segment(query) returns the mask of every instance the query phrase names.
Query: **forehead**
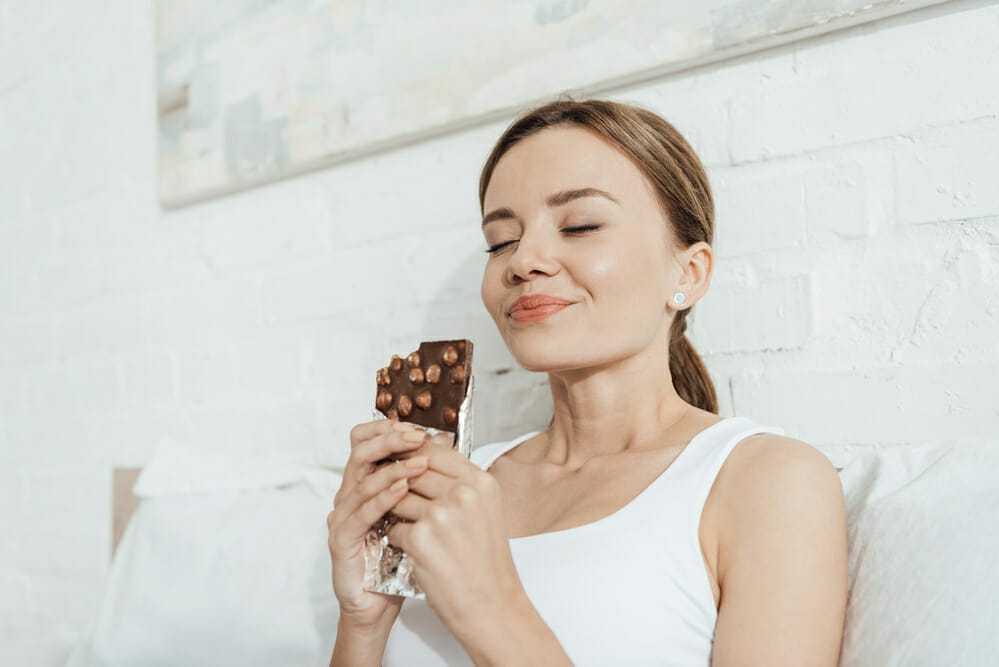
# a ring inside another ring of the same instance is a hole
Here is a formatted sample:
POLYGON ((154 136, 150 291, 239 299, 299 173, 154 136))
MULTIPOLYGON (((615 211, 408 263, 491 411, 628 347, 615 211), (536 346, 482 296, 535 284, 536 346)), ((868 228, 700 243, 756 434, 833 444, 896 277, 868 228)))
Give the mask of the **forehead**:
POLYGON ((585 128, 572 126, 560 126, 545 129, 517 143, 503 155, 493 172, 485 196, 486 211, 495 206, 511 206, 521 203, 541 203, 547 194, 568 188, 595 187, 609 192, 622 202, 651 196, 652 192, 643 175, 623 152, 595 133, 585 128))

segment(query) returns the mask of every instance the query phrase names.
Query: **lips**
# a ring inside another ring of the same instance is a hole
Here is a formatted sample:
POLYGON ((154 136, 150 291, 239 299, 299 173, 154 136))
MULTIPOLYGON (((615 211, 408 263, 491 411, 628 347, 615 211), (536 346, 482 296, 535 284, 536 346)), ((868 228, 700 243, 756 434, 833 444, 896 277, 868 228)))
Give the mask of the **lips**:
POLYGON ((567 306, 572 304, 573 302, 554 296, 543 294, 534 294, 532 295, 524 295, 515 300, 508 311, 508 314, 511 315, 519 311, 524 311, 544 308, 548 310, 557 310, 554 308, 545 308, 554 306, 567 306))

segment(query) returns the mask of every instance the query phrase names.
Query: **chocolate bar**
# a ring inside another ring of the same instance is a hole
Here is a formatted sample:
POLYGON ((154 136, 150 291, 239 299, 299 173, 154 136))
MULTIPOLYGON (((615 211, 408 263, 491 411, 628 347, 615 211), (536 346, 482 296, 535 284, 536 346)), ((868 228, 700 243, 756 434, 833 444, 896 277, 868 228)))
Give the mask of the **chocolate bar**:
MULTIPOLYGON (((418 350, 404 357, 395 354, 387 366, 378 370, 376 376, 377 386, 374 418, 380 414, 390 419, 411 422, 437 431, 454 433, 452 448, 467 458, 471 454, 472 412, 472 399, 475 384, 471 372, 473 345, 468 339, 421 342, 418 350)), ((395 522, 407 521, 389 511, 371 527, 365 539, 365 564, 364 589, 375 592, 425 599, 425 595, 415 578, 412 561, 400 548, 389 543, 387 531, 395 522)), ((375 464, 387 463, 393 460, 391 456, 375 464)))
POLYGON ((420 342, 419 349, 404 357, 393 355, 389 364, 377 371, 376 409, 390 419, 409 422, 443 431, 458 433, 459 410, 466 395, 471 375, 473 345, 468 339, 420 342))

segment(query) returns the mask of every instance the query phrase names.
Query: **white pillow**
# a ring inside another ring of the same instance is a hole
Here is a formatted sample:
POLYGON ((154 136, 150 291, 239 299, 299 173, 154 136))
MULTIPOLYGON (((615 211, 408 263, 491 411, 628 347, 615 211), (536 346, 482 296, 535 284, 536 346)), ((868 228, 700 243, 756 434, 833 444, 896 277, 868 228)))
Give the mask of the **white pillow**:
POLYGON ((848 514, 850 595, 841 661, 841 667, 868 667, 874 665, 999 665, 999 605, 999 570, 996 566, 996 554, 999 550, 999 439, 982 437, 945 443, 892 447, 860 455, 840 471, 848 514))
MULTIPOLYGON (((304 471, 295 482, 291 466, 281 473, 261 476, 262 467, 228 469, 217 460, 186 476, 163 474, 168 465, 149 465, 144 472, 146 491, 119 544, 97 618, 70 658, 67 667, 167 666, 328 666, 335 639, 338 610, 332 587, 326 520, 340 475, 320 469, 304 471), (211 470, 228 472, 212 478, 211 470), (209 492, 213 485, 227 490, 209 492), (191 492, 193 479, 200 492, 191 492)), ((172 464, 185 458, 175 455, 172 464)), ((144 487, 141 477, 135 489, 144 487)))

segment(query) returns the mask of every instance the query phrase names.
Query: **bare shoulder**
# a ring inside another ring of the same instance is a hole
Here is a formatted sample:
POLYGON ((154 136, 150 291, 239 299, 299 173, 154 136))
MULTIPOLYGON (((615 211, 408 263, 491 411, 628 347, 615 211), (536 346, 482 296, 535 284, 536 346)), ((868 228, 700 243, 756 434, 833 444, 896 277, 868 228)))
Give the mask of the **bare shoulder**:
POLYGON ((718 474, 714 491, 721 521, 718 533, 720 555, 719 576, 723 580, 726 566, 724 555, 725 547, 735 547, 738 542, 759 534, 759 527, 765 523, 785 522, 803 519, 802 513, 806 513, 810 519, 825 518, 830 520, 830 530, 842 528, 838 519, 845 519, 845 505, 842 487, 837 470, 823 453, 808 443, 792 438, 775 434, 764 433, 748 437, 732 450, 718 474))
POLYGON ((820 450, 800 440, 773 434, 759 434, 745 439, 731 451, 716 480, 718 516, 718 580, 721 591, 713 664, 796 664, 837 665, 848 596, 845 502, 838 471, 820 450))
MULTIPOLYGON (((811 483, 824 481, 829 486, 838 487, 839 481, 838 472, 829 459, 817 448, 805 442, 790 437, 767 433, 761 433, 746 438, 733 449, 719 473, 720 490, 730 492, 743 503, 746 499, 745 493, 764 493, 777 482, 807 487, 811 483)), ((842 499, 842 492, 839 486, 839 497, 842 499)))

